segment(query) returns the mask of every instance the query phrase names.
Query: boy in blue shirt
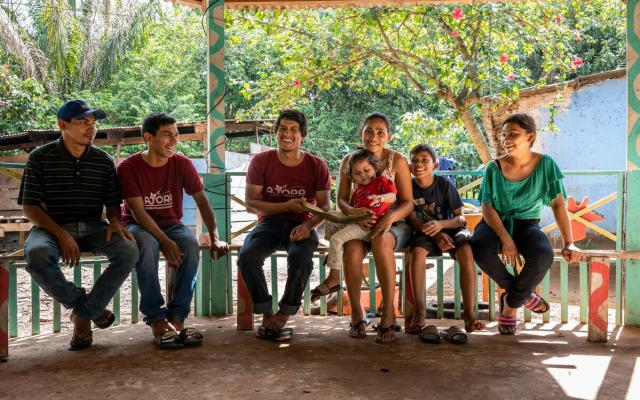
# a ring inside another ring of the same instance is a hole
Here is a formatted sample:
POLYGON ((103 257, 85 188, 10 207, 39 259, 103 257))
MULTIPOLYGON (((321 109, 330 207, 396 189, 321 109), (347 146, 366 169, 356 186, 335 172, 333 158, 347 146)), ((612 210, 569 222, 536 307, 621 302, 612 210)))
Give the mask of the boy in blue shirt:
MULTIPOLYGON (((424 301, 426 256, 440 256, 443 251, 448 251, 452 258, 458 260, 461 270, 461 281, 465 330, 469 332, 484 328, 484 324, 474 318, 475 271, 473 255, 470 244, 471 234, 466 228, 466 222, 462 212, 463 203, 454 185, 444 177, 434 175, 433 171, 438 168, 437 154, 431 145, 419 144, 410 151, 410 168, 413 175, 412 184, 414 203, 414 210, 406 219, 415 231, 409 243, 411 251, 411 279, 415 305, 411 325, 405 329, 407 333, 420 334, 420 338, 426 342, 436 343, 441 340, 435 325, 425 326, 425 305, 424 301)), ((467 337, 458 327, 451 327, 445 337, 455 343, 467 343, 467 337)))

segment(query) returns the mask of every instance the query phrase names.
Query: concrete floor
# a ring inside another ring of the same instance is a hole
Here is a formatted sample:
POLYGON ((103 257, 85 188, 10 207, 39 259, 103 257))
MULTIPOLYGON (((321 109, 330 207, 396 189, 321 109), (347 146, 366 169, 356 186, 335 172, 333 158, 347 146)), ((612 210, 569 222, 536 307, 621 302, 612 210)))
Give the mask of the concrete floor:
MULTIPOLYGON (((94 347, 81 352, 70 352, 64 349, 71 336, 68 332, 16 340, 11 343, 9 361, 0 365, 0 399, 94 398, 109 399, 299 399, 546 399, 567 398, 590 399, 640 399, 640 328, 613 329, 611 341, 605 345, 586 342, 586 327, 571 325, 520 325, 517 337, 500 336, 494 324, 490 324, 487 331, 473 334, 469 345, 457 346, 447 343, 432 345, 420 343, 416 336, 399 332, 391 345, 375 345, 373 331, 366 339, 357 340, 347 337, 348 319, 339 317, 312 317, 296 316, 290 325, 295 328, 295 337, 288 343, 276 343, 255 339, 255 332, 236 332, 234 317, 192 319, 192 323, 205 333, 205 342, 201 347, 172 351, 159 351, 152 342, 147 328, 141 324, 121 326, 94 332, 94 347)), ((454 321, 429 321, 444 329, 454 321)))

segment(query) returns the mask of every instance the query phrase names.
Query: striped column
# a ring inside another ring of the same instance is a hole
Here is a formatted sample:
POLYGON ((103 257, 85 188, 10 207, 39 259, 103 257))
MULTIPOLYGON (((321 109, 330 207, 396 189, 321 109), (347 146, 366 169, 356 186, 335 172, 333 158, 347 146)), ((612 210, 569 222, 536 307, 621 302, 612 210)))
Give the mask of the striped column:
POLYGON ((589 291, 590 295, 589 300, 588 341, 597 342, 607 342, 608 330, 608 308, 609 286, 609 258, 594 258, 589 258, 589 291))
MULTIPOLYGON (((640 198, 640 62, 638 58, 640 54, 640 0, 627 0, 627 72, 628 94, 628 131, 627 154, 626 201, 624 215, 624 224, 625 240, 623 244, 625 250, 631 251, 640 250, 640 225, 636 222, 640 220, 640 208, 637 203, 640 198)), ((624 318, 625 325, 640 325, 640 265, 640 260, 626 260, 624 318)))
POLYGON ((0 361, 5 361, 8 357, 8 337, 9 339, 8 330, 8 307, 9 285, 9 278, 8 263, 4 263, 0 260, 0 361))

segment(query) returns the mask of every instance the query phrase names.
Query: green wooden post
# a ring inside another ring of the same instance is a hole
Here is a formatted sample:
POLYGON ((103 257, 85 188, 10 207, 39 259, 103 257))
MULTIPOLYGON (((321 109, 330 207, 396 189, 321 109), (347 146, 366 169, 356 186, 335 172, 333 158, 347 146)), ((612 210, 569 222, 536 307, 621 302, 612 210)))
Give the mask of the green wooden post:
POLYGON ((73 272, 74 278, 74 283, 76 287, 81 287, 82 285, 82 270, 80 265, 76 265, 74 268, 73 272))
POLYGON ((56 300, 54 300, 53 303, 53 332, 56 333, 61 331, 61 307, 60 303, 56 300))
MULTIPOLYGON (((636 28, 640 23, 640 0, 627 0, 627 65, 628 125, 626 193, 626 199, 624 220, 624 239, 623 248, 628 251, 640 251, 640 209, 634 200, 640 198, 640 92, 638 84, 640 77, 640 35, 636 28)), ((640 326, 640 278, 640 260, 626 260, 625 280, 624 325, 640 326)))
POLYGON ((406 303, 407 299, 406 292, 406 280, 407 260, 406 253, 403 253, 401 257, 402 268, 400 285, 402 297, 399 299, 402 303, 401 312, 403 316, 406 316, 406 303))
POLYGON ((307 282, 304 293, 303 310, 303 314, 306 315, 310 315, 311 304, 310 297, 311 299, 310 290, 310 284, 311 283, 307 282))
MULTIPOLYGON (((326 266, 324 263, 324 261, 326 257, 325 255, 320 255, 319 258, 319 274, 320 282, 324 282, 326 275, 326 266)), ((320 315, 322 316, 326 316, 327 314, 327 296, 322 296, 320 300, 320 315)))
POLYGON ((203 295, 203 277, 202 279, 203 271, 203 263, 202 260, 199 264, 198 270, 194 292, 195 308, 194 313, 195 316, 204 316, 203 309, 204 304, 203 295))
POLYGON ((489 319, 490 321, 494 321, 496 320, 496 316, 495 291, 495 283, 493 279, 489 278, 489 285, 488 291, 489 289, 489 297, 488 295, 489 302, 489 319))
MULTIPOLYGON (((208 94, 207 99, 208 119, 208 139, 205 146, 205 154, 208 154, 209 172, 217 175, 206 175, 205 180, 205 185, 207 196, 212 205, 217 222, 219 235, 222 240, 229 241, 230 223, 230 209, 227 178, 225 174, 225 161, 224 100, 224 89, 225 85, 224 68, 224 1, 216 0, 211 7, 207 7, 208 35, 208 94)), ((226 315, 232 313, 229 302, 231 287, 226 287, 229 281, 228 276, 231 270, 231 256, 226 256, 210 264, 211 270, 208 281, 211 290, 204 290, 204 295, 210 301, 205 301, 205 313, 209 315, 209 303, 211 313, 217 315, 226 315)), ((206 5, 211 5, 209 0, 206 5)))
MULTIPOLYGON (((624 188, 625 184, 624 173, 619 175, 618 176, 618 195, 616 203, 617 210, 616 215, 616 250, 621 250, 623 247, 623 240, 624 202, 624 188)), ((618 258, 617 257, 616 261, 615 294, 615 322, 618 326, 622 325, 623 315, 622 280, 623 282, 623 269, 624 261, 618 258)))
POLYGON ((343 273, 341 268, 339 275, 340 277, 340 287, 337 293, 338 294, 337 305, 338 312, 338 316, 342 316, 344 315, 343 294, 344 294, 342 281, 343 283, 343 273))
POLYGON ((586 261, 579 261, 579 281, 580 303, 580 323, 585 324, 587 323, 588 317, 589 290, 588 285, 588 267, 586 261))
POLYGON ((139 299, 138 288, 137 275, 134 270, 131 275, 131 323, 137 323, 139 320, 139 299))
MULTIPOLYGON (((203 279, 204 283, 209 282, 208 290, 203 290, 204 297, 203 302, 210 298, 210 313, 214 315, 226 315, 232 313, 232 309, 229 309, 228 298, 228 291, 231 290, 228 286, 228 278, 231 268, 231 256, 227 255, 217 260, 212 259, 208 251, 202 251, 203 279)), ((228 213, 230 207, 228 193, 228 177, 224 174, 205 174, 203 178, 205 191, 216 216, 217 228, 221 240, 228 241, 228 233, 230 229, 228 225, 229 217, 228 213)), ((203 232, 207 231, 206 226, 203 226, 203 232)))
MULTIPOLYGON (((545 299, 549 299, 550 291, 550 271, 548 271, 543 279, 542 284, 542 295, 545 299)), ((543 322, 547 324, 550 320, 550 310, 546 310, 548 311, 543 314, 543 322)))
POLYGON ((113 299, 112 300, 113 307, 113 311, 115 318, 114 323, 113 321, 113 326, 115 326, 119 325, 121 321, 120 304, 120 289, 118 289, 114 295, 113 299))
POLYGON ((443 318, 444 314, 444 299, 443 264, 443 260, 439 257, 437 260, 437 315, 436 315, 438 319, 443 318))
POLYGON ((9 286, 10 290, 9 297, 9 337, 17 337, 18 333, 17 310, 17 268, 12 262, 9 266, 9 286))
POLYGON ((376 300, 376 273, 375 262, 372 255, 369 258, 369 279, 370 301, 370 313, 377 313, 376 300))
POLYGON ((36 281, 32 277, 31 282, 32 314, 31 323, 32 321, 32 335, 40 334, 40 298, 39 287, 36 281))
POLYGON ((454 319, 461 319, 461 302, 460 279, 460 266, 456 260, 454 263, 454 319))
POLYGON ((560 276, 561 296, 561 323, 568 323, 568 263, 564 260, 560 261, 561 272, 560 276))
POLYGON ((278 310, 278 297, 279 299, 278 290, 278 282, 277 259, 277 255, 272 255, 270 259, 271 261, 271 276, 272 298, 272 306, 273 310, 278 310))

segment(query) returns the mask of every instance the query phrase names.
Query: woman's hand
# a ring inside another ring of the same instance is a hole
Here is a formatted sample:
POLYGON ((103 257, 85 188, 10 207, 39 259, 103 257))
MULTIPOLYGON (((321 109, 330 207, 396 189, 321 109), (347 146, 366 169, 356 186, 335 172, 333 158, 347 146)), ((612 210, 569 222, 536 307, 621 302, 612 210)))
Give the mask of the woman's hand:
POLYGON ((502 258, 503 263, 507 264, 508 262, 514 268, 520 264, 520 255, 518 251, 515 243, 510 236, 501 240, 502 244, 501 248, 502 258))
POLYGON ((370 238, 374 239, 377 235, 386 233, 390 230, 393 223, 391 217, 391 213, 388 213, 379 220, 377 222, 371 229, 370 238))
POLYGON ((353 208, 349 210, 348 215, 357 216, 366 215, 370 215, 370 219, 359 221, 356 223, 362 228, 366 230, 370 229, 375 225, 377 220, 377 216, 368 208, 361 207, 359 208, 353 208))
POLYGON ((582 257, 581 250, 576 246, 572 243, 569 243, 564 245, 562 251, 561 250, 562 255, 566 261, 570 263, 580 261, 582 257))

